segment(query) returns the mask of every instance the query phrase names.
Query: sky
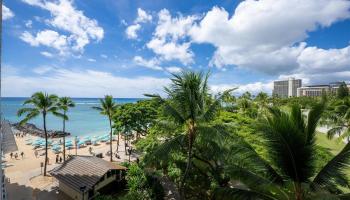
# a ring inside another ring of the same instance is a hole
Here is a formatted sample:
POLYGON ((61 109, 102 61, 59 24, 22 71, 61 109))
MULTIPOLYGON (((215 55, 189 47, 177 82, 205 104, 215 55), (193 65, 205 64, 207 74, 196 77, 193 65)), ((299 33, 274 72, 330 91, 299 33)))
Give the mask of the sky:
POLYGON ((207 0, 142 0, 4 0, 3 11, 2 86, 2 96, 21 97, 29 96, 36 91, 43 91, 61 96, 82 97, 102 97, 107 94, 117 97, 142 97, 146 93, 163 93, 163 87, 169 85, 171 73, 178 73, 184 70, 193 70, 211 74, 209 81, 211 91, 215 93, 237 87, 237 95, 246 91, 253 93, 263 91, 271 94, 274 80, 282 80, 291 77, 302 79, 303 85, 318 84, 326 84, 330 82, 350 80, 350 0, 257 0, 223 0, 219 1, 207 0))

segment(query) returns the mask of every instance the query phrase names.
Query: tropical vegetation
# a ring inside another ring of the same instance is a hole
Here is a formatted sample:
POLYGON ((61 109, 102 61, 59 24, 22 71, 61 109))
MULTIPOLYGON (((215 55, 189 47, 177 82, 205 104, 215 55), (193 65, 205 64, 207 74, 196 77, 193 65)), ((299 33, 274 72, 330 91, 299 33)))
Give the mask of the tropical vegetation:
MULTIPOLYGON (((284 199, 288 200, 325 199, 349 199, 350 183, 349 184, 350 144, 346 142, 350 135, 350 98, 347 86, 343 83, 336 93, 326 93, 321 97, 301 97, 281 98, 261 92, 255 95, 248 92, 238 95, 234 88, 215 94, 211 92, 208 83, 209 73, 184 71, 172 75, 169 86, 164 88, 163 94, 147 94, 146 98, 135 103, 118 104, 108 95, 100 101, 101 106, 93 107, 108 117, 110 132, 110 149, 112 162, 112 134, 118 135, 116 152, 118 153, 120 138, 124 138, 126 154, 130 146, 141 156, 139 162, 125 164, 128 168, 126 179, 126 193, 122 197, 108 196, 100 196, 99 199, 199 199, 258 199, 275 200, 284 199), (326 133, 320 133, 321 129, 327 129, 326 133)), ((34 104, 33 108, 24 108, 19 111, 19 115, 27 113, 23 123, 42 113, 45 125, 45 113, 51 112, 62 116, 64 124, 67 119, 66 112, 60 113, 56 111, 67 111, 69 106, 64 109, 55 96, 40 93, 35 95, 25 104, 34 104)))

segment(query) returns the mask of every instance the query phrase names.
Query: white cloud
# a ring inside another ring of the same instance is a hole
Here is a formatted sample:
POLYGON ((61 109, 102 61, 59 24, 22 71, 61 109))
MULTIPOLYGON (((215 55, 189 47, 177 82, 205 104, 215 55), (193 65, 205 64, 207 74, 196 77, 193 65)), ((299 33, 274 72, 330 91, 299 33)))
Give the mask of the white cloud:
POLYGON ((25 21, 25 26, 28 28, 32 28, 32 22, 33 24, 32 20, 29 20, 25 21))
POLYGON ((347 70, 350 69, 350 46, 340 49, 328 49, 328 50, 315 47, 308 47, 304 49, 298 58, 298 62, 301 68, 297 70, 299 71, 313 73, 327 73, 337 71, 347 70))
POLYGON ((350 80, 350 69, 342 71, 329 73, 305 73, 303 72, 299 73, 281 74, 278 79, 285 80, 290 77, 293 77, 302 79, 302 81, 303 85, 322 84, 329 84, 330 82, 343 81, 349 82, 350 80))
POLYGON ((122 19, 120 22, 122 25, 127 26, 129 24, 125 21, 127 20, 122 19))
POLYGON ((61 96, 84 97, 102 97, 107 94, 111 94, 115 97, 143 97, 143 94, 148 93, 158 93, 162 94, 163 90, 163 87, 169 83, 169 79, 165 78, 158 78, 147 76, 140 76, 132 78, 128 78, 114 75, 110 73, 92 70, 75 71, 71 70, 57 69, 57 68, 50 71, 50 75, 33 77, 25 75, 13 74, 4 76, 2 81, 3 91, 3 96, 29 96, 38 91, 43 91, 56 94, 61 96))
POLYGON ((222 8, 215 7, 205 15, 198 25, 191 29, 190 34, 194 42, 201 43, 209 43, 215 46, 216 50, 211 63, 219 67, 227 65, 235 65, 242 67, 249 68, 272 74, 280 72, 292 70, 298 66, 297 59, 304 49, 306 44, 297 44, 303 41, 308 37, 308 32, 316 30, 319 27, 328 27, 336 22, 350 17, 350 2, 345 0, 310 0, 306 1, 296 0, 283 0, 279 1, 271 0, 262 0, 258 1, 248 0, 240 3, 235 10, 234 14, 231 17, 228 12, 222 8))
POLYGON ((51 58, 54 56, 52 53, 45 51, 41 51, 43 52, 40 52, 43 56, 51 58))
POLYGON ((136 23, 143 23, 152 21, 152 16, 142 9, 140 8, 138 8, 137 13, 138 11, 138 15, 135 21, 133 22, 136 23))
POLYGON ((166 67, 165 70, 171 73, 178 73, 182 71, 182 68, 174 66, 170 66, 172 67, 166 67))
POLYGON ((53 70, 55 68, 48 66, 40 66, 42 67, 37 67, 33 69, 33 72, 37 74, 42 75, 47 73, 53 70))
POLYGON ((15 16, 13 12, 7 7, 3 4, 2 7, 2 18, 3 20, 7 20, 15 16))
POLYGON ((67 48, 67 38, 64 36, 59 34, 58 32, 50 30, 45 30, 40 32, 39 32, 34 36, 28 32, 24 32, 21 36, 20 38, 24 41, 29 43, 30 45, 35 46, 44 45, 50 47, 52 47, 58 50, 64 50, 64 48, 67 48))
POLYGON ((256 94, 260 92, 265 92, 271 95, 273 87, 273 83, 272 81, 270 82, 255 82, 247 84, 221 84, 211 85, 210 88, 213 93, 217 93, 222 92, 229 89, 238 88, 232 92, 235 94, 242 94, 247 91, 253 94, 256 94))
POLYGON ((134 24, 129 26, 128 26, 126 30, 126 32, 127 38, 132 39, 137 39, 138 35, 137 34, 138 30, 142 27, 141 26, 140 24, 134 24))
POLYGON ((39 32, 34 36, 30 33, 26 31, 20 36, 21 37, 19 38, 28 43, 32 46, 37 46, 41 45, 53 48, 57 50, 58 50, 61 55, 65 55, 66 54, 69 47, 68 43, 68 39, 66 36, 62 35, 55 31, 49 30, 44 30, 39 32))
POLYGON ((194 55, 190 48, 190 42, 185 41, 189 32, 195 21, 198 17, 193 15, 185 17, 181 16, 172 18, 172 17, 167 9, 162 9, 158 14, 158 18, 159 18, 157 26, 153 36, 152 40, 147 43, 147 47, 152 50, 156 54, 160 56, 166 60, 178 60, 186 65, 193 63, 193 59, 194 55))
MULTIPOLYGON (((137 33, 141 28, 141 23, 144 23, 152 21, 152 16, 142 9, 140 8, 138 8, 138 15, 136 19, 135 18, 134 23, 126 28, 125 32, 128 39, 138 39, 138 33, 137 33)), ((125 19, 124 21, 125 22, 124 24, 126 25, 125 19)))
POLYGON ((282 73, 279 77, 281 79, 285 79, 289 77, 295 77, 303 79, 303 84, 328 84, 329 82, 340 81, 346 81, 350 80, 350 46, 339 49, 323 49, 315 47, 306 47, 297 58, 298 67, 291 72, 282 73))
POLYGON ((69 0, 47 1, 49 0, 22 0, 26 3, 30 5, 39 7, 50 12, 52 18, 45 21, 48 25, 58 29, 70 33, 66 36, 61 37, 66 37, 69 42, 69 46, 71 50, 78 53, 83 53, 84 47, 92 41, 99 41, 103 39, 104 33, 103 28, 99 26, 97 21, 93 19, 86 17, 82 11, 76 9, 73 5, 73 1, 69 0))
POLYGON ((90 62, 96 62, 96 60, 92 58, 91 58, 86 59, 90 62))
POLYGON ((133 58, 133 62, 134 61, 136 65, 142 66, 150 69, 157 70, 163 70, 162 67, 159 66, 160 62, 159 60, 155 58, 148 60, 146 60, 140 56, 136 56, 133 58))
POLYGON ((184 64, 186 65, 194 62, 193 59, 194 55, 192 51, 189 50, 190 46, 190 43, 185 43, 179 44, 175 42, 166 42, 166 41, 162 39, 154 38, 148 44, 147 42, 147 47, 153 50, 154 53, 161 56, 161 58, 169 61, 174 60, 178 60, 184 64))
POLYGON ((103 54, 100 55, 100 56, 105 59, 109 58, 108 57, 107 55, 103 54))

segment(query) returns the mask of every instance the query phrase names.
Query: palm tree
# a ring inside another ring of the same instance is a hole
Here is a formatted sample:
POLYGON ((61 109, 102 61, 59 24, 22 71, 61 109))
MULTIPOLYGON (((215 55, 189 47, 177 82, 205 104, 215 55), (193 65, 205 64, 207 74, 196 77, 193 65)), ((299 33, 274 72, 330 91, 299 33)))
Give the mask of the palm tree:
POLYGON ((36 92, 27 100, 22 104, 25 105, 30 105, 33 107, 28 107, 19 109, 17 113, 19 117, 25 114, 25 115, 24 119, 20 121, 20 124, 23 124, 36 117, 40 115, 41 114, 43 118, 43 125, 45 137, 45 153, 44 176, 46 176, 47 163, 48 157, 48 152, 47 154, 48 148, 48 136, 46 126, 46 118, 47 114, 51 113, 58 116, 61 114, 57 113, 58 108, 57 105, 57 101, 58 97, 55 95, 50 95, 46 93, 40 92, 36 92))
POLYGON ((259 103, 260 108, 265 107, 267 106, 268 102, 268 94, 264 92, 259 92, 261 93, 258 93, 255 99, 255 101, 256 99, 259 103))
MULTIPOLYGON (((214 102, 210 102, 207 83, 209 75, 208 72, 204 77, 203 73, 199 73, 188 71, 183 71, 178 74, 173 74, 173 78, 171 78, 171 86, 164 89, 169 99, 163 99, 158 95, 145 95, 150 97, 154 97, 161 101, 164 105, 164 112, 165 116, 170 118, 172 122, 178 125, 178 127, 184 127, 184 133, 176 137, 164 144, 159 149, 165 150, 165 146, 177 145, 180 140, 187 140, 187 147, 183 147, 187 152, 187 164, 181 181, 180 192, 183 199, 184 197, 184 185, 190 169, 192 161, 193 145, 198 134, 200 134, 199 128, 201 127, 201 124, 211 121, 215 115, 221 102, 220 98, 214 102)), ((225 95, 232 90, 224 92, 225 95)), ((169 151, 165 152, 160 153, 169 153, 169 151)))
POLYGON ((317 199, 321 197, 328 199, 336 197, 337 198, 346 196, 337 188, 338 186, 349 187, 349 183, 343 170, 350 164, 350 142, 343 149, 343 150, 326 163, 318 170, 315 162, 317 157, 315 139, 316 127, 324 109, 324 104, 322 103, 313 106, 308 114, 306 119, 299 106, 293 106, 290 112, 285 112, 275 108, 270 108, 270 113, 259 123, 257 127, 262 136, 265 141, 266 154, 267 158, 265 159, 258 155, 250 145, 241 143, 236 149, 232 164, 226 168, 227 173, 231 176, 232 180, 239 180, 240 184, 235 184, 231 187, 226 187, 218 189, 215 194, 215 199, 290 199, 302 200, 305 199, 317 199))
POLYGON ((58 108, 63 111, 63 114, 61 115, 63 120, 63 158, 64 162, 66 160, 65 147, 65 121, 69 119, 67 115, 68 109, 74 107, 75 105, 71 98, 67 97, 60 97, 58 103, 58 108))
POLYGON ((340 140, 341 139, 348 138, 349 141, 350 133, 350 98, 346 96, 346 98, 340 100, 336 100, 333 104, 330 105, 326 116, 324 117, 326 118, 325 123, 331 125, 332 127, 327 133, 328 138, 331 139, 335 136, 334 135, 338 134, 340 140))
POLYGON ((93 107, 93 109, 99 110, 102 115, 106 115, 108 117, 110 129, 110 160, 112 163, 113 159, 112 142, 112 128, 113 130, 112 122, 112 118, 116 108, 117 108, 117 104, 114 101, 113 97, 111 95, 107 95, 103 98, 105 99, 100 99, 100 101, 101 107, 93 107))

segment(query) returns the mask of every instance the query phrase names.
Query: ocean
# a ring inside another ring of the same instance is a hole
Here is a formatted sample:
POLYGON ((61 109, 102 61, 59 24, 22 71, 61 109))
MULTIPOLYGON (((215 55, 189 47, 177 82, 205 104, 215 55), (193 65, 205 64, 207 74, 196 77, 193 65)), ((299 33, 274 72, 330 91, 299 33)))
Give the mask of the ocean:
MULTIPOLYGON (((99 111, 92 109, 92 106, 99 106, 99 98, 72 98, 76 105, 68 111, 67 116, 68 114, 69 119, 66 123, 66 131, 71 133, 72 136, 93 135, 97 135, 109 133, 109 127, 108 118, 105 116, 100 114, 99 111)), ((28 98, 10 97, 3 97, 1 102, 2 106, 1 112, 3 113, 3 118, 12 122, 19 122, 22 118, 17 117, 17 110, 23 107, 23 102, 28 98)), ((51 114, 47 116, 47 130, 62 130, 62 119, 56 117, 51 114)), ((133 103, 143 99, 139 98, 115 98, 115 101, 119 104, 129 103, 133 103)), ((42 116, 38 116, 38 117, 34 119, 29 121, 29 123, 34 123, 38 128, 43 128, 43 121, 42 116)))

